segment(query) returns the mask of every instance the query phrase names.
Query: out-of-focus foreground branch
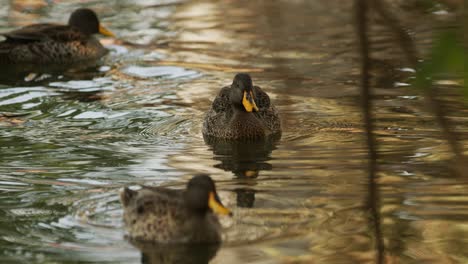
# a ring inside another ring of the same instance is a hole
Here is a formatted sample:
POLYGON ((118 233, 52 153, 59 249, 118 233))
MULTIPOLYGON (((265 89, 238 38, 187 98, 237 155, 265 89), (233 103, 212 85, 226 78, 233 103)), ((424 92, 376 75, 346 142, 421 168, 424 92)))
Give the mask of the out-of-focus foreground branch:
POLYGON ((371 67, 371 63, 369 55, 370 49, 370 45, 368 37, 368 23, 367 18, 369 7, 367 0, 355 0, 355 11, 361 59, 361 105, 364 117, 365 124, 365 128, 368 150, 368 195, 366 204, 370 212, 370 216, 374 234, 376 253, 376 263, 384 263, 384 242, 382 237, 379 205, 380 197, 376 178, 377 164, 377 156, 375 136, 373 133, 374 127, 373 123, 371 90, 370 89, 370 76, 369 72, 371 67))
MULTIPOLYGON (((443 136, 447 141, 452 152, 456 156, 456 160, 460 162, 464 159, 462 146, 459 143, 457 134, 454 131, 446 115, 442 102, 437 99, 437 92, 431 83, 427 83, 428 87, 423 87, 424 96, 427 101, 429 106, 442 130, 443 136)), ((373 6, 379 15, 384 19, 385 23, 393 32, 397 39, 401 49, 404 53, 411 67, 418 70, 419 64, 419 60, 413 40, 400 24, 397 18, 388 9, 381 0, 371 0, 373 6)), ((460 171, 456 172, 460 174, 460 171)))
MULTIPOLYGON (((377 162, 378 154, 376 150, 377 142, 373 133, 374 127, 374 121, 372 111, 373 106, 370 79, 371 62, 370 53, 371 47, 368 35, 369 25, 368 16, 372 6, 384 21, 386 26, 390 28, 396 37, 400 46, 412 68, 422 71, 415 45, 412 39, 400 24, 397 18, 388 9, 381 0, 355 0, 355 13, 361 60, 361 104, 365 125, 366 140, 368 149, 368 196, 366 202, 367 207, 370 212, 370 219, 372 224, 375 242, 376 256, 376 263, 384 263, 385 259, 385 248, 381 226, 379 185, 377 183, 377 162)), ((430 108, 441 128, 444 137, 447 141, 459 164, 464 161, 463 150, 458 139, 457 135, 453 130, 444 110, 442 102, 437 99, 437 92, 429 77, 427 82, 423 82, 424 86, 422 90, 430 108)), ((457 68, 463 67, 463 59, 459 59, 457 68)), ((462 174, 462 170, 458 169, 455 173, 462 174)), ((466 36, 464 36, 464 44, 467 45, 466 36)), ((466 24, 463 30, 466 33, 466 24)), ((453 54, 460 54, 460 49, 458 52, 453 54)), ((463 11, 465 15, 468 13, 463 11)))

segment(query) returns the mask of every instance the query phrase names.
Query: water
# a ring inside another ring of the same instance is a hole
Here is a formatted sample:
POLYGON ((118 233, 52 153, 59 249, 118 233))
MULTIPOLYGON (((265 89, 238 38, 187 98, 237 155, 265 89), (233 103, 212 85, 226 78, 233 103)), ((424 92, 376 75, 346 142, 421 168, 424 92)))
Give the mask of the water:
MULTIPOLYGON (((98 64, 65 70, 26 71, 3 76, 0 87, 0 257, 3 263, 132 263, 160 259, 161 263, 204 262, 212 257, 211 263, 373 263, 374 254, 372 225, 366 205, 368 190, 365 160, 366 156, 359 104, 359 64, 350 1, 206 1, 105 1, 87 1, 83 4, 97 10, 104 24, 119 36, 118 40, 101 40, 112 52, 98 64), (121 187, 145 184, 181 187, 194 173, 207 172, 216 180, 223 202, 235 212, 233 219, 223 218, 225 242, 221 248, 175 248, 170 250, 129 244, 124 238, 118 192, 121 187), (202 117, 219 89, 230 82, 236 72, 251 72, 255 83, 269 93, 281 114, 283 133, 281 141, 265 144, 216 144, 205 142, 201 133, 202 117)), ((382 227, 388 261, 403 263, 463 263, 467 261, 468 179, 453 177, 449 169, 450 153, 418 93, 406 87, 412 72, 405 63, 389 32, 377 23, 374 28, 375 68, 373 73, 376 95, 377 131, 381 156, 379 166, 382 227)), ((0 1, 1 32, 38 21, 66 21, 70 12, 82 3, 78 1, 44 2, 0 1)), ((419 49, 428 48, 437 21, 450 19, 452 14, 406 10, 399 13, 413 32, 419 49)), ((468 137, 467 108, 456 98, 457 82, 443 82, 444 99, 450 100, 450 115, 465 144, 468 137)))

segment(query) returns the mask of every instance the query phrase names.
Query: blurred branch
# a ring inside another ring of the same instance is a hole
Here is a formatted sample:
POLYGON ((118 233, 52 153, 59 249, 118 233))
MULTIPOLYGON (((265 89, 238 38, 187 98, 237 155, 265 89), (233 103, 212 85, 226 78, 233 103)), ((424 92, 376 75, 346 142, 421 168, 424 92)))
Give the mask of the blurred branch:
MULTIPOLYGON (((412 68, 417 69, 419 65, 418 57, 413 40, 400 24, 398 20, 384 5, 381 0, 371 0, 373 5, 376 10, 384 20, 386 24, 393 32, 397 38, 400 46, 412 68)), ((462 160, 463 154, 462 149, 458 141, 456 133, 451 128, 450 122, 447 118, 441 102, 436 99, 436 90, 430 83, 429 87, 425 87, 423 90, 425 97, 434 115, 442 130, 442 132, 457 160, 462 160)))
POLYGON ((369 55, 370 45, 368 38, 368 25, 367 16, 369 8, 367 0, 356 0, 355 5, 357 25, 357 31, 359 39, 361 59, 361 105, 364 116, 365 128, 368 150, 368 171, 369 175, 368 182, 368 195, 366 203, 370 210, 374 230, 375 244, 377 250, 376 263, 383 263, 384 259, 384 245, 381 228, 379 208, 379 192, 376 180, 377 160, 377 156, 375 136, 373 133, 374 128, 372 110, 372 102, 370 86, 370 76, 369 72, 371 67, 371 63, 369 55))
POLYGON ((463 8, 463 1, 465 0, 438 0, 438 2, 440 2, 449 7, 452 9, 458 9, 463 8))

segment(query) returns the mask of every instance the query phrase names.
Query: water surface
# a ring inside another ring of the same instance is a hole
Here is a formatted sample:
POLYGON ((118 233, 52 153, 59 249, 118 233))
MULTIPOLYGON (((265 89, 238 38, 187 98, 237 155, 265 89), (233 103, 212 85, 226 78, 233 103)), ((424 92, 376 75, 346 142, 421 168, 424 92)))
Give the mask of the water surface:
MULTIPOLYGON (((375 238, 366 201, 368 194, 365 147, 359 105, 359 61, 353 25, 351 1, 205 1, 60 1, 56 3, 37 1, 27 5, 19 1, 0 1, 0 31, 39 21, 66 21, 69 13, 80 5, 96 9, 104 24, 119 36, 117 40, 101 39, 112 52, 97 65, 87 65, 59 71, 28 71, 2 77, 0 85, 0 259, 5 263, 136 263, 163 255, 164 263, 177 263, 179 256, 197 256, 197 263, 202 263, 214 256, 210 263, 373 263, 375 238), (146 184, 182 187, 194 173, 209 173, 216 181, 224 203, 234 211, 233 219, 223 218, 225 242, 221 248, 188 249, 179 247, 171 252, 131 245, 124 238, 118 192, 123 186, 146 184), (256 84, 267 91, 281 114, 283 133, 281 140, 264 144, 214 144, 203 139, 201 128, 204 113, 221 87, 230 83, 236 72, 250 72, 256 84)), ((382 227, 388 260, 403 263, 467 263, 468 179, 452 177, 449 168, 450 153, 419 94, 406 86, 412 74, 388 31, 377 22, 374 27, 375 68, 373 82, 376 88, 377 131, 381 156, 379 166, 382 227)), ((400 14, 411 29, 420 50, 427 49, 437 22, 451 19, 454 14, 407 9, 400 14)), ((467 109, 456 97, 457 81, 442 84, 445 97, 452 102, 450 114, 465 144, 468 138, 467 109)))

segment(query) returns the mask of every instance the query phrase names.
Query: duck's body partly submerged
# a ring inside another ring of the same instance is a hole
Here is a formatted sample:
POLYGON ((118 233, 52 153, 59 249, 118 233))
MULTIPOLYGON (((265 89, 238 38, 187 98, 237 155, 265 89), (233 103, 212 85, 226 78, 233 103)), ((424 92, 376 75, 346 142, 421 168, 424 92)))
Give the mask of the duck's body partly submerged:
POLYGON ((133 240, 144 241, 155 241, 161 243, 217 243, 221 241, 221 226, 214 212, 228 214, 230 211, 223 207, 216 193, 213 181, 207 175, 200 175, 194 177, 189 183, 186 190, 176 190, 158 187, 144 187, 136 192, 126 188, 121 194, 121 199, 124 210, 124 222, 128 232, 129 237, 133 240))
POLYGON ((203 125, 203 134, 206 136, 231 140, 252 139, 259 139, 281 134, 281 125, 277 110, 272 104, 268 95, 259 86, 253 86, 249 74, 237 74, 232 85, 222 88, 220 92, 214 100, 210 109, 206 114, 203 125))
POLYGON ((0 63, 15 64, 45 64, 56 63, 60 64, 71 63, 88 60, 96 60, 104 55, 108 52, 92 34, 100 33, 104 35, 113 36, 112 33, 100 25, 96 15, 91 9, 77 9, 70 17, 68 25, 53 24, 47 23, 30 25, 13 31, 2 34, 6 39, 0 43, 0 63))

